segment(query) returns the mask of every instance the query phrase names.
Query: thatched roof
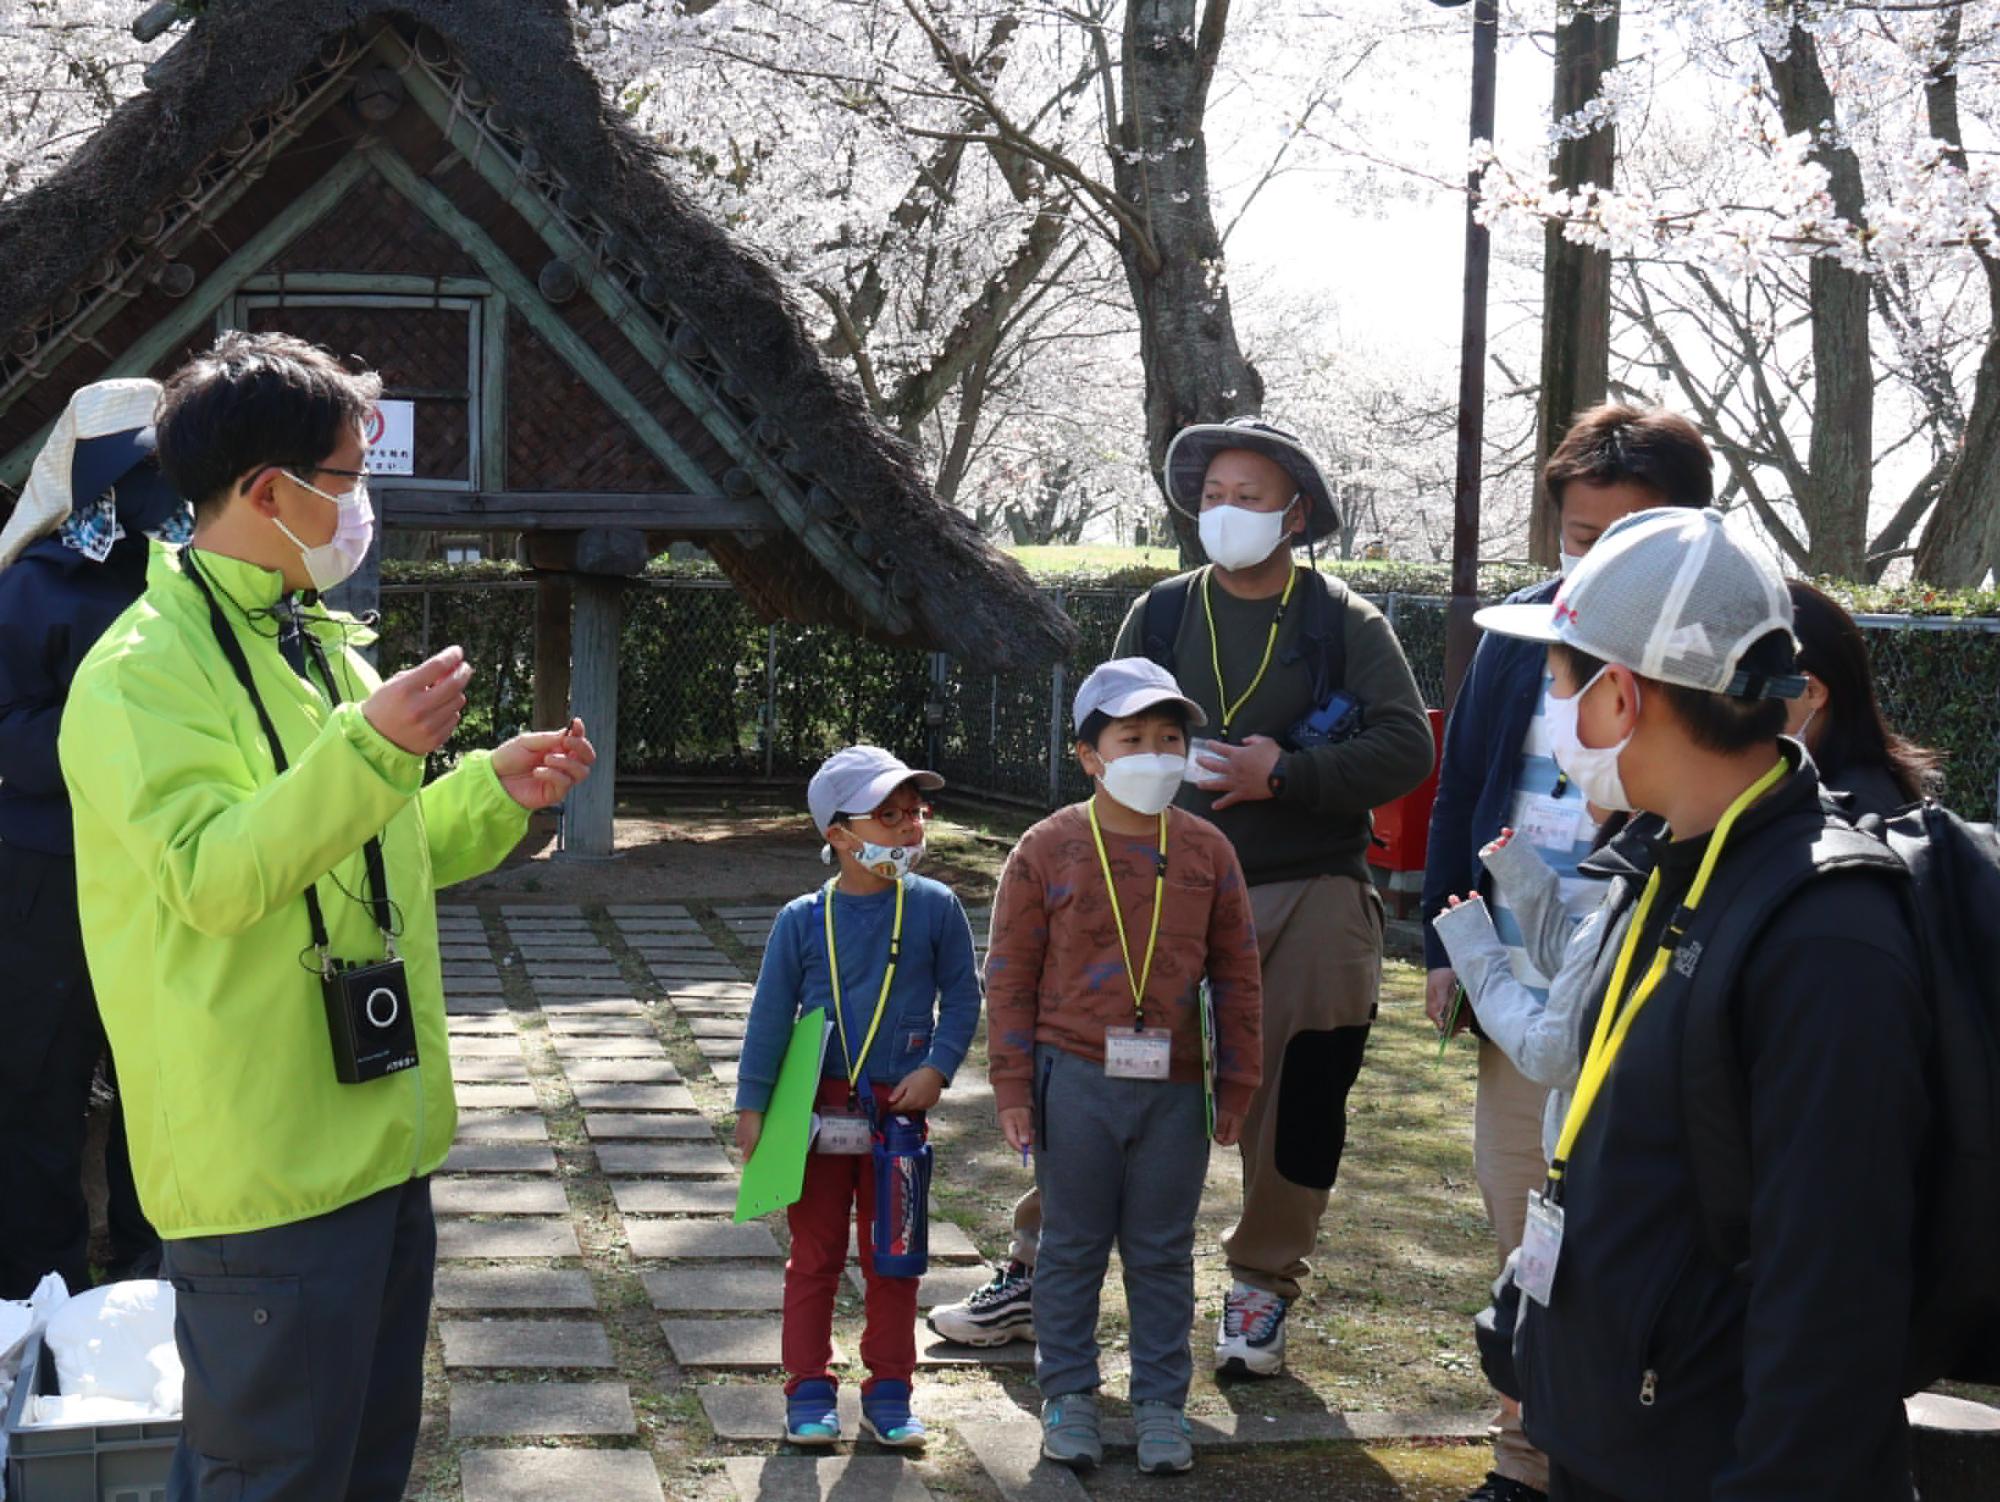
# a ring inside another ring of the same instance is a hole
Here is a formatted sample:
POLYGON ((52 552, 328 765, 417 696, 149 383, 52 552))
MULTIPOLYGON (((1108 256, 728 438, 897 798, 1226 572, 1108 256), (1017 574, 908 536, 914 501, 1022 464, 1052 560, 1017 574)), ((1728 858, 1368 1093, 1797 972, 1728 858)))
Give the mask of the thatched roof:
POLYGON ((700 336, 686 347, 723 374, 738 423, 813 508, 820 552, 806 547, 798 522, 774 538, 717 543, 716 558, 765 612, 800 620, 830 621, 935 646, 977 663, 1001 667, 1050 660, 1074 646, 1075 628, 1013 562, 987 544, 964 517, 936 501, 909 451, 872 418, 853 386, 823 362, 793 301, 771 268, 698 211, 672 181, 672 164, 610 109, 578 54, 564 0, 211 0, 205 11, 147 72, 147 89, 125 103, 48 181, 0 206, 0 353, 9 350, 95 275, 185 185, 349 36, 365 38, 386 22, 431 57, 448 55, 504 106, 510 132, 527 144, 617 238, 618 255, 665 284, 675 313, 700 336), (831 535, 871 573, 883 599, 908 612, 908 629, 892 633, 825 561, 831 535))

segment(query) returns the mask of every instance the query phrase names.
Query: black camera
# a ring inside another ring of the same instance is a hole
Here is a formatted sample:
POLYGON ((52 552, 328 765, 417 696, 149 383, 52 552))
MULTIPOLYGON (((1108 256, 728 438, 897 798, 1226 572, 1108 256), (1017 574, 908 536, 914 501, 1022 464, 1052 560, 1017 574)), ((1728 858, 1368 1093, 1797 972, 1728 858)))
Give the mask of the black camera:
POLYGON ((405 966, 399 958, 361 964, 331 961, 333 968, 321 977, 337 1078, 344 1084, 364 1083, 414 1067, 419 1061, 405 966))

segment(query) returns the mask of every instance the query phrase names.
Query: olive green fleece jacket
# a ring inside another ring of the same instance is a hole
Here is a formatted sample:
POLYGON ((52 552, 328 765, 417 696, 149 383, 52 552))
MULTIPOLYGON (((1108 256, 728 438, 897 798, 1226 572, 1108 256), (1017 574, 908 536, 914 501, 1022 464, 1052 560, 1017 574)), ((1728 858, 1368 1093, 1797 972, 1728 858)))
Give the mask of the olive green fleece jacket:
MULTIPOLYGON (((1214 810, 1215 795, 1185 783, 1176 803, 1216 824, 1235 846, 1249 886, 1329 874, 1366 880, 1372 810, 1417 788, 1433 769, 1435 744, 1419 691, 1399 642, 1381 612, 1337 580, 1320 575, 1332 611, 1345 611, 1345 689, 1363 705, 1362 731, 1343 743, 1283 754, 1284 795, 1214 810)), ((1196 735, 1221 738, 1224 684, 1232 705, 1257 681, 1230 723, 1228 739, 1239 744, 1252 734, 1280 740, 1311 708, 1312 664, 1302 650, 1308 595, 1316 577, 1304 568, 1285 606, 1267 670, 1256 680, 1280 597, 1240 599, 1196 571, 1175 643, 1175 674, 1183 693, 1202 707, 1210 723, 1196 735)), ((1129 610, 1114 648, 1115 657, 1144 656, 1144 595, 1129 610)))

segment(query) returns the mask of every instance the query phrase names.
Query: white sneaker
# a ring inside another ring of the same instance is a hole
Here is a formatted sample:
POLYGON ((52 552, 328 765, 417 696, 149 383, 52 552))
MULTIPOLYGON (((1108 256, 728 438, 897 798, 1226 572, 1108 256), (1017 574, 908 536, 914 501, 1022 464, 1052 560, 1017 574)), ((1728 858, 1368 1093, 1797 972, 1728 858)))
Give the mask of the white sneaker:
POLYGON ((927 1322, 932 1330, 946 1341, 971 1347, 994 1347, 1018 1340, 1032 1342, 1034 1338, 1032 1306, 1032 1272, 1019 1262, 1010 1262, 998 1268, 992 1281, 959 1303, 938 1306, 931 1311, 927 1322))
POLYGON ((1289 1306, 1288 1300, 1237 1281, 1227 1295, 1215 1347, 1215 1370, 1235 1376, 1271 1376, 1283 1371, 1285 1344, 1285 1319, 1289 1306))

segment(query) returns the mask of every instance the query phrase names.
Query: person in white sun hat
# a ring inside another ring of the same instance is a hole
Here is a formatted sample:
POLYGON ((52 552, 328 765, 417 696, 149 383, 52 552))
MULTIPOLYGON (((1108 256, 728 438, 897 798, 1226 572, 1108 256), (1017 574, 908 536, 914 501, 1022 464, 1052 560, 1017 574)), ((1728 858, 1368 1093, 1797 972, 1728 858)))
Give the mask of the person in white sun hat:
MULTIPOLYGON (((71 813, 57 757, 57 731, 77 668, 96 640, 143 591, 152 539, 181 543, 191 530, 191 512, 156 466, 153 421, 162 388, 150 379, 118 379, 80 387, 57 419, 0 534, 0 913, 0 970, 11 982, 6 1015, 9 1042, 0 1065, 0 1195, 10 1232, 0 1239, 0 1298, 23 1298, 52 1270, 77 1294, 90 1285, 90 1216, 82 1180, 92 1075, 106 1048, 79 925, 71 813)), ((150 1276, 159 1263, 159 1242, 138 1203, 121 1112, 114 1112, 105 1158, 113 1276, 150 1276)))
POLYGON ((1821 800, 1819 775, 1801 744, 1783 738, 1787 703, 1800 694, 1789 593, 1773 561, 1713 512, 1655 508, 1610 527, 1550 604, 1495 607, 1478 616, 1484 629, 1547 644, 1553 680, 1546 709, 1557 761, 1595 805, 1635 813, 1628 828, 1586 864, 1610 880, 1582 1072, 1511 1275, 1522 1295, 1512 1374, 1529 1438, 1551 1458, 1550 1496, 1560 1502, 1811 1497, 1824 1502, 1881 1502, 1912 1497, 1901 1382, 1912 1293, 1915 1202, 1927 1115, 1920 955, 1897 889, 1901 870, 1861 861, 1833 871, 1818 856, 1830 840, 1873 846, 1821 800), (1733 1120, 1747 1213, 1719 1245, 1690 1146, 1733 1120), (1767 913, 1745 943, 1730 923, 1767 913))

